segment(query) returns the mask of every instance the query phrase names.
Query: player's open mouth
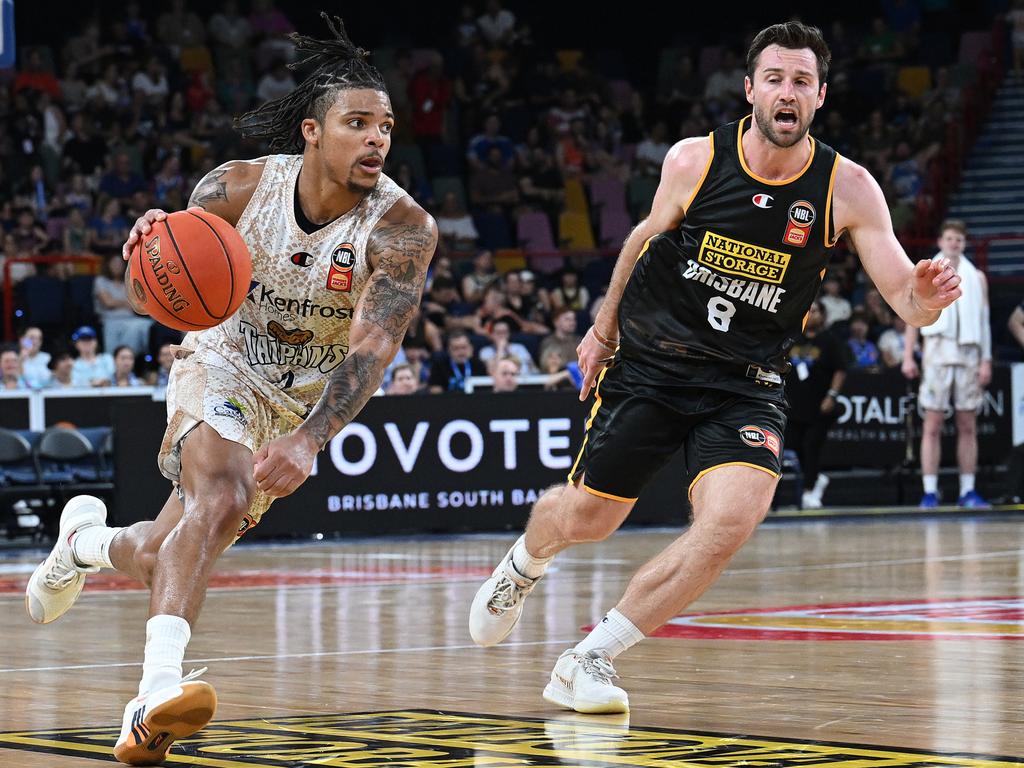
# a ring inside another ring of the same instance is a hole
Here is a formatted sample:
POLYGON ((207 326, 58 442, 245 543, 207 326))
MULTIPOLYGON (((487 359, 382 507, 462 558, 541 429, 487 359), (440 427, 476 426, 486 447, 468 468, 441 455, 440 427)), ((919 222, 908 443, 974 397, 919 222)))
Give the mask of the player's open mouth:
POLYGON ((774 119, 778 123, 784 126, 791 127, 797 125, 798 119, 795 111, 788 109, 781 109, 775 113, 774 119))
POLYGON ((383 165, 382 159, 376 156, 371 156, 363 159, 359 162, 359 166, 364 170, 368 172, 375 173, 380 171, 383 165))

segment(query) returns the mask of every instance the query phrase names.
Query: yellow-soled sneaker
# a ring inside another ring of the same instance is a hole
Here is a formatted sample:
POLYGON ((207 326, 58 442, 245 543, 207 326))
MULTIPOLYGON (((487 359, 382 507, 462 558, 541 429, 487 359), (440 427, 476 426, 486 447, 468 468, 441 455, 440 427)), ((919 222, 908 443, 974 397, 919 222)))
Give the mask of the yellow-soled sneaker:
POLYGON ((114 755, 117 760, 128 765, 141 766, 157 765, 165 761, 172 742, 192 735, 207 725, 216 711, 217 697, 214 689, 209 683, 194 680, 207 670, 203 668, 192 672, 177 683, 132 699, 125 708, 121 732, 114 748, 114 755))

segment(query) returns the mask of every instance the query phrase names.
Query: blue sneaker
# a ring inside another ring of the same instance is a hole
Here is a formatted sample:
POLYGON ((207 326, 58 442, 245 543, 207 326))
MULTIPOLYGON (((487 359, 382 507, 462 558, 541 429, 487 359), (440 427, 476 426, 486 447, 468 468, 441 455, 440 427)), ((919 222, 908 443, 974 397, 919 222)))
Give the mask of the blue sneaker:
POLYGON ((939 506, 939 498, 937 494, 938 493, 930 492, 923 495, 919 504, 919 508, 926 509, 935 508, 939 506))
POLYGON ((972 489, 960 497, 957 503, 959 507, 982 509, 990 509, 992 505, 979 495, 977 491, 972 489))

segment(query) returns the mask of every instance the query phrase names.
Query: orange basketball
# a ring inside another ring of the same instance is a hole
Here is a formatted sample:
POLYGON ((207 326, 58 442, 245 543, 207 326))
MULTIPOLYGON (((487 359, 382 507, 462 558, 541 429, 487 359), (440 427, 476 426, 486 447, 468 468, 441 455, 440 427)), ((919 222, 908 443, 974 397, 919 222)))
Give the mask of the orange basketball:
POLYGON ((182 331, 200 330, 219 325, 237 310, 249 291, 252 275, 251 257, 248 248, 236 229, 220 217, 202 210, 187 210, 169 214, 165 220, 153 223, 151 232, 140 239, 129 259, 130 288, 139 307, 160 324, 182 331))

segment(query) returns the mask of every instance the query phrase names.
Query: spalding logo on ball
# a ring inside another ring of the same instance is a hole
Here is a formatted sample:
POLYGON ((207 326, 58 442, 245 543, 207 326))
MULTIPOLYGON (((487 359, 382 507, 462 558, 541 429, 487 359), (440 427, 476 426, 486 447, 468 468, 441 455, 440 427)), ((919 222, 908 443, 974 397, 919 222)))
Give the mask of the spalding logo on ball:
POLYGON ((130 283, 140 308, 161 324, 181 331, 200 330, 216 326, 235 313, 247 294, 252 276, 251 256, 245 243, 235 228, 216 215, 200 210, 187 210, 169 214, 163 222, 153 222, 150 235, 140 240, 129 260, 130 283))

